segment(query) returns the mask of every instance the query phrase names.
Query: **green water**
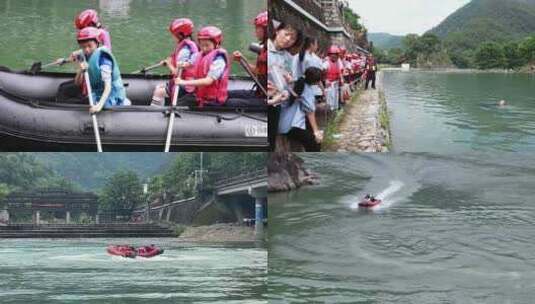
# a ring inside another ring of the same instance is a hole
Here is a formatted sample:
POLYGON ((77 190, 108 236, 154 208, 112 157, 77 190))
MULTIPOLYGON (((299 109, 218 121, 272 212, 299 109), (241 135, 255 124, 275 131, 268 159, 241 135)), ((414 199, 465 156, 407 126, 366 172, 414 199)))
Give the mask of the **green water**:
POLYGON ((144 240, 144 243, 138 239, 123 240, 109 239, 63 240, 18 240, 0 240, 0 303, 265 303, 267 259, 267 250, 260 248, 237 246, 196 246, 180 243, 173 239, 144 240), (164 254, 150 259, 141 258, 131 259, 107 255, 105 249, 107 245, 113 242, 138 244, 156 243, 166 250, 164 254))
POLYGON ((385 72, 385 92, 391 115, 393 146, 395 152, 429 152, 444 155, 472 154, 477 155, 492 155, 513 152, 512 158, 535 151, 535 76, 522 74, 454 73, 410 71, 412 72, 385 72), (509 104, 504 107, 497 107, 499 100, 506 100, 509 104))
MULTIPOLYGON (((240 50, 252 60, 256 57, 248 49, 249 43, 256 42, 252 20, 260 11, 266 10, 266 0, 182 0, 178 1, 122 0, 79 1, 63 0, 1 0, 0 5, 0 31, 2 35, 0 42, 0 65, 8 66, 17 69, 27 69, 36 61, 40 61, 44 64, 65 56, 77 48, 73 19, 78 12, 88 8, 96 8, 99 12, 103 23, 111 33, 113 52, 117 58, 123 73, 128 73, 159 61, 169 55, 174 47, 174 43, 168 31, 168 24, 175 18, 187 17, 194 21, 197 29, 206 25, 216 25, 224 31, 224 46, 229 52, 240 50)), ((233 64, 233 74, 244 74, 238 64, 233 64)), ((62 70, 73 70, 73 67, 66 67, 62 70)), ((168 72, 163 68, 162 72, 168 72)))
POLYGON ((426 153, 352 155, 336 153, 302 155, 306 166, 321 176, 320 185, 306 187, 290 193, 270 194, 269 290, 270 303, 390 303, 394 304, 433 303, 533 303, 535 275, 535 159, 504 159, 498 156, 483 159, 463 156, 447 157, 426 153), (359 210, 357 203, 368 192, 385 201, 379 207, 369 210, 359 210))

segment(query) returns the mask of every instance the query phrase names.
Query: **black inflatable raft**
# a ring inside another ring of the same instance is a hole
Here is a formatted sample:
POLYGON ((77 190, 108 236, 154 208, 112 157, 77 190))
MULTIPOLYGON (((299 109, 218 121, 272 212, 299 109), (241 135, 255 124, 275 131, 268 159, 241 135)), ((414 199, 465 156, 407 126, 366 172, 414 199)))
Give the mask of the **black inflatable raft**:
MULTIPOLYGON (((39 72, 35 74, 23 71, 13 71, 6 67, 0 66, 0 151, 95 151, 96 147, 93 128, 87 104, 81 103, 58 102, 56 97, 61 84, 73 79, 74 73, 39 72)), ((173 133, 172 149, 176 151, 205 150, 225 151, 246 150, 264 151, 268 149, 267 134, 267 112, 262 100, 250 98, 243 100, 244 91, 253 91, 253 80, 242 77, 232 77, 229 86, 229 96, 240 95, 243 102, 228 102, 232 106, 199 108, 187 107, 179 107, 175 109, 176 116, 173 133)), ((168 126, 169 107, 150 106, 153 89, 157 84, 167 81, 168 75, 122 75, 126 88, 128 98, 132 101, 132 105, 102 111, 97 115, 104 151, 163 151, 168 126)))

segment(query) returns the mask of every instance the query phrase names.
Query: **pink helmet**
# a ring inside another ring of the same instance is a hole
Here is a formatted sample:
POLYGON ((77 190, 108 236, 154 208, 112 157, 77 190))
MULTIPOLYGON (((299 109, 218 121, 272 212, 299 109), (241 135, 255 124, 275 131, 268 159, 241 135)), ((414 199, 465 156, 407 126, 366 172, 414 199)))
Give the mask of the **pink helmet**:
POLYGON ((214 26, 208 26, 203 28, 198 32, 197 37, 198 40, 211 40, 218 46, 222 43, 223 39, 223 35, 221 30, 218 28, 214 26))
POLYGON ((269 12, 265 11, 257 15, 254 21, 255 26, 260 27, 264 27, 264 28, 268 26, 268 13, 269 12))
POLYGON ((335 45, 331 45, 328 50, 328 54, 330 55, 331 54, 338 54, 340 53, 340 49, 335 45))
POLYGON ((88 27, 81 29, 77 34, 77 41, 82 41, 89 40, 93 39, 100 43, 102 40, 102 32, 100 29, 93 27, 88 27))
POLYGON ((176 37, 179 37, 179 33, 180 34, 184 36, 190 36, 193 32, 194 27, 194 23, 190 19, 186 18, 180 18, 173 21, 172 21, 169 27, 169 31, 176 37))
POLYGON ((97 25, 99 22, 98 12, 92 9, 88 9, 83 11, 76 16, 75 19, 74 24, 75 22, 75 27, 80 30, 87 27, 97 25))

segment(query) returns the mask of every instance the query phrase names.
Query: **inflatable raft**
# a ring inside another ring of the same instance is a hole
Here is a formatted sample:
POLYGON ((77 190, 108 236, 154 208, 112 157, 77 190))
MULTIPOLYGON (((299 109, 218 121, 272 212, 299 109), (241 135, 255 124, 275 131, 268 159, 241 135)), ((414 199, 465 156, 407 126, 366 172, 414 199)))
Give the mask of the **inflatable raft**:
POLYGON ((111 245, 107 247, 107 252, 111 255, 119 256, 124 257, 131 258, 135 258, 137 254, 136 249, 130 246, 126 245, 111 245))
MULTIPOLYGON (((6 151, 96 151, 96 146, 93 127, 87 104, 82 102, 72 103, 57 99, 59 86, 73 79, 75 74, 69 73, 39 72, 35 74, 24 71, 13 71, 6 67, 0 66, 0 144, 0 149, 6 151)), ((268 149, 267 130, 267 109, 262 99, 254 98, 254 94, 243 94, 254 91, 254 81, 244 77, 232 77, 229 86, 230 99, 227 106, 198 108, 194 107, 177 107, 173 110, 176 116, 173 132, 172 150, 204 150, 226 151, 245 150, 263 151, 268 149)), ((99 131, 105 151, 162 151, 165 143, 170 112, 169 107, 150 106, 152 94, 155 86, 168 80, 167 75, 122 75, 128 97, 132 102, 132 106, 125 106, 103 111, 97 114, 99 131)))
POLYGON ((372 201, 368 199, 365 199, 358 203, 359 207, 368 208, 370 208, 378 205, 383 201, 378 199, 372 201))
POLYGON ((111 255, 119 256, 129 258, 134 258, 139 257, 150 258, 158 255, 163 254, 164 250, 158 247, 153 245, 149 246, 144 246, 136 248, 128 245, 111 245, 107 247, 107 252, 111 255))

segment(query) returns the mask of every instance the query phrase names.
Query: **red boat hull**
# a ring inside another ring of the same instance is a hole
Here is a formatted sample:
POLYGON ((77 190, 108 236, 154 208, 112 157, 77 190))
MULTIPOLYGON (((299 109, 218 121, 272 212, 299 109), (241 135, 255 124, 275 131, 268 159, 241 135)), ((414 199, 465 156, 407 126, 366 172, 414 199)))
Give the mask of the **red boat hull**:
POLYGON ((135 258, 137 254, 135 250, 133 250, 128 246, 115 245, 111 245, 107 247, 107 251, 110 255, 123 256, 121 257, 135 258))
POLYGON ((370 208, 378 205, 383 201, 381 200, 376 200, 373 202, 368 200, 364 200, 359 203, 359 207, 370 208))
POLYGON ((158 247, 141 247, 136 249, 137 253, 137 256, 148 258, 156 256, 161 254, 165 251, 164 250, 158 247))

